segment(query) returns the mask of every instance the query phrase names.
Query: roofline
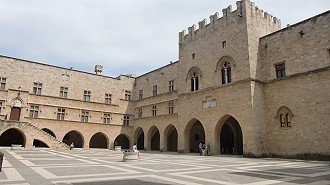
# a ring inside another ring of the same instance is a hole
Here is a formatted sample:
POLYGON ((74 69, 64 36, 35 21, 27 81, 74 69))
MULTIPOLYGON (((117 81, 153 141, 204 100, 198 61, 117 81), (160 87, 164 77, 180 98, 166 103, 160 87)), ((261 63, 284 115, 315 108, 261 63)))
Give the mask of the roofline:
POLYGON ((176 62, 171 62, 171 63, 166 65, 153 70, 144 74, 137 76, 136 79, 144 76, 159 70, 163 68, 167 67, 174 64, 178 63, 180 61, 174 61, 176 62))
POLYGON ((329 10, 325 12, 324 12, 309 18, 299 22, 292 25, 290 25, 277 31, 271 33, 267 35, 260 37, 260 39, 270 36, 274 34, 276 34, 280 32, 285 31, 292 28, 293 27, 297 26, 297 25, 305 23, 309 21, 318 17, 323 16, 330 13, 330 10, 329 10))
POLYGON ((11 59, 18 60, 20 61, 32 63, 46 66, 51 67, 62 69, 69 70, 76 72, 83 73, 90 75, 98 76, 106 78, 110 78, 112 79, 119 80, 118 77, 123 76, 131 78, 135 78, 127 75, 120 75, 117 77, 113 77, 97 74, 87 72, 73 69, 63 67, 47 64, 42 63, 29 60, 17 58, 3 55, 0 54, 0 57, 11 59))

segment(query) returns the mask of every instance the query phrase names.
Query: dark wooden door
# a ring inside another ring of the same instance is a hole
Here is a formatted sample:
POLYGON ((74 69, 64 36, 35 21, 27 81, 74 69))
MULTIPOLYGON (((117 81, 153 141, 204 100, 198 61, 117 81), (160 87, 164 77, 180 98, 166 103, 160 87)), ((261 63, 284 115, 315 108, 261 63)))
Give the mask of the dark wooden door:
POLYGON ((17 107, 14 107, 11 109, 10 120, 19 121, 20 118, 21 108, 17 107))

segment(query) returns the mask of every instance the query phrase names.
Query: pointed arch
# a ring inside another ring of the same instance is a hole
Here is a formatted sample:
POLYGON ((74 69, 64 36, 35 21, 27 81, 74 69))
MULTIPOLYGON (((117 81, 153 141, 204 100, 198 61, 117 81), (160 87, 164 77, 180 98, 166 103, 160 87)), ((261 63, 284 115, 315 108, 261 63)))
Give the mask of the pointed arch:
POLYGON ((144 140, 145 142, 144 130, 140 127, 136 128, 136 129, 134 133, 134 143, 138 144, 137 145, 137 149, 140 150, 145 150, 145 146, 144 148, 145 143, 144 140))
POLYGON ((215 134, 214 139, 215 137, 214 146, 214 152, 218 154, 227 154, 242 155, 243 153, 243 132, 239 123, 233 116, 227 114, 223 116, 222 116, 218 122, 215 128, 215 134))
POLYGON ((199 143, 205 144, 205 132, 204 128, 202 124, 198 119, 194 118, 190 120, 186 126, 184 132, 184 151, 187 152, 194 153, 199 152, 199 151, 198 147, 199 143))
POLYGON ((177 152, 178 150, 178 134, 177 130, 173 124, 169 124, 164 131, 164 141, 165 151, 170 151, 177 152))
POLYGON ((130 141, 128 135, 121 133, 123 134, 118 135, 115 140, 115 145, 117 146, 121 146, 122 149, 129 149, 130 147, 130 141))
POLYGON ((216 70, 218 73, 220 84, 224 84, 231 83, 232 81, 232 67, 236 64, 231 56, 222 56, 217 63, 216 68, 216 70))
POLYGON ((160 136, 159 129, 155 126, 153 126, 149 129, 148 134, 147 140, 148 142, 148 146, 149 146, 151 150, 159 151, 160 149, 160 136))

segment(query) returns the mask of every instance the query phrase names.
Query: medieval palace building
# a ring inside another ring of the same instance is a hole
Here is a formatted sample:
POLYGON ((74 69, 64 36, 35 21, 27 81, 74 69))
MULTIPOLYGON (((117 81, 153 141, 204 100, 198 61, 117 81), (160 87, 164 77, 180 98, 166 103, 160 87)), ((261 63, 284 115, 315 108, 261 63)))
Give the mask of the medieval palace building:
POLYGON ((26 150, 38 147, 47 147, 53 149, 67 149, 70 143, 74 143, 76 147, 85 149, 92 148, 112 149, 117 145, 128 149, 136 142, 139 150, 170 151, 184 153, 197 152, 199 142, 210 144, 212 154, 222 154, 241 155, 251 157, 282 157, 291 158, 330 159, 330 10, 293 25, 281 29, 280 20, 264 11, 248 0, 237 1, 237 9, 233 11, 231 6, 222 10, 222 17, 217 13, 202 21, 179 33, 179 60, 140 76, 122 75, 115 78, 101 75, 102 66, 96 65, 95 74, 0 55, 0 146, 9 146, 20 143, 26 150))

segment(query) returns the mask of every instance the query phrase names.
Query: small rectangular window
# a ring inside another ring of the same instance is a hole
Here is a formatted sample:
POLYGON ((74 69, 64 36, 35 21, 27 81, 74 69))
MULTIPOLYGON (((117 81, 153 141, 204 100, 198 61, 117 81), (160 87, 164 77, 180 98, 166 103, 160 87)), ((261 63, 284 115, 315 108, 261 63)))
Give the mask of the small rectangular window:
POLYGON ((138 118, 142 118, 143 112, 142 108, 138 108, 138 118))
POLYGON ((57 111, 57 119, 60 120, 64 120, 65 116, 65 109, 63 108, 58 108, 57 111))
POLYGON ((285 67, 285 63, 283 63, 275 65, 276 74, 276 78, 281 78, 286 76, 285 67))
POLYGON ((143 90, 139 90, 139 100, 143 99, 143 90))
POLYGON ((129 126, 130 118, 130 116, 126 115, 124 115, 123 122, 123 126, 129 126))
POLYGON ((131 91, 125 90, 125 100, 130 100, 131 96, 131 91))
POLYGON ((111 114, 109 113, 104 113, 103 116, 103 123, 108 124, 110 123, 111 119, 111 114))
POLYGON ((84 90, 83 101, 90 101, 91 99, 91 91, 87 90, 84 90))
POLYGON ((174 92, 174 80, 170 80, 172 81, 169 81, 169 92, 174 92))
POLYGON ((6 78, 2 77, 0 77, 0 90, 5 90, 6 86, 6 78))
POLYGON ((169 103, 168 101, 168 106, 169 114, 173 114, 174 112, 174 101, 170 101, 169 103))
POLYGON ((157 96, 157 85, 154 85, 153 88, 153 96, 157 96))
POLYGON ((155 105, 153 106, 152 107, 152 116, 157 116, 157 106, 155 105))
POLYGON ((36 118, 38 117, 39 110, 39 106, 35 105, 31 105, 30 108, 30 112, 29 117, 36 118))
POLYGON ((196 54, 194 52, 192 55, 192 56, 193 61, 196 57, 196 54))
POLYGON ((222 44, 222 48, 226 48, 226 41, 223 41, 222 44))
POLYGON ((60 87, 60 97, 63 98, 67 98, 68 90, 68 88, 66 87, 60 87))
POLYGON ((109 94, 105 93, 105 104, 111 104, 112 98, 112 94, 109 94))
POLYGON ((88 122, 89 118, 89 111, 82 111, 81 114, 81 122, 88 122))
POLYGON ((42 87, 42 83, 38 82, 34 82, 33 90, 33 94, 41 95, 42 87))
POLYGON ((2 101, 0 101, 0 115, 4 107, 4 102, 2 101))

